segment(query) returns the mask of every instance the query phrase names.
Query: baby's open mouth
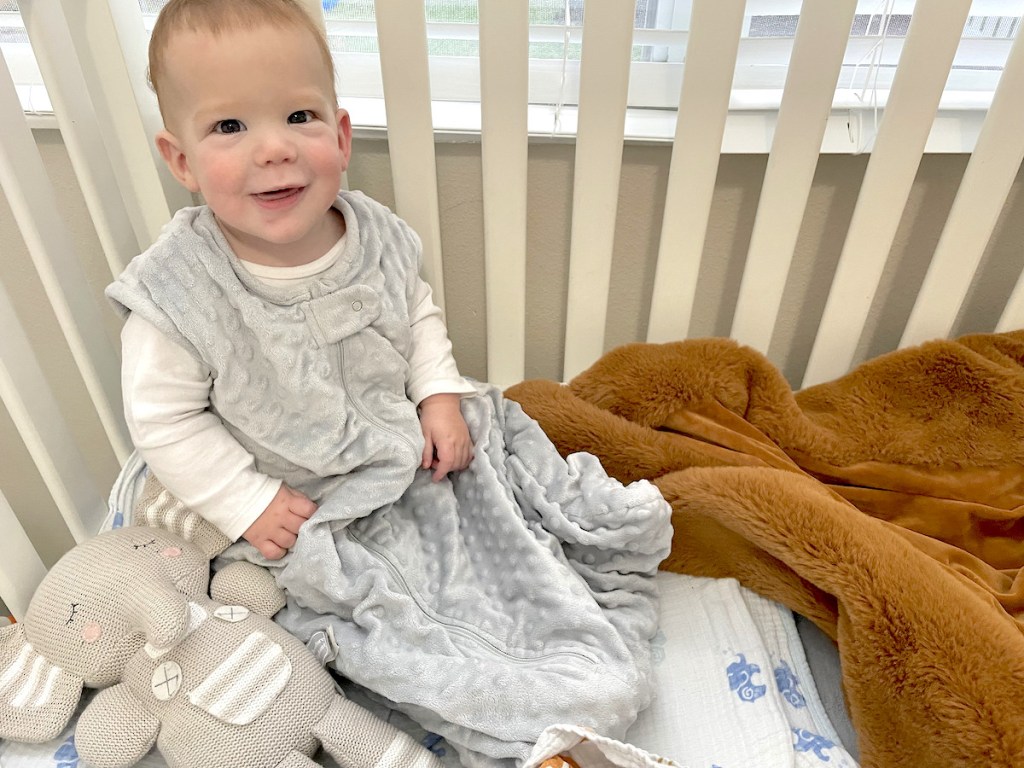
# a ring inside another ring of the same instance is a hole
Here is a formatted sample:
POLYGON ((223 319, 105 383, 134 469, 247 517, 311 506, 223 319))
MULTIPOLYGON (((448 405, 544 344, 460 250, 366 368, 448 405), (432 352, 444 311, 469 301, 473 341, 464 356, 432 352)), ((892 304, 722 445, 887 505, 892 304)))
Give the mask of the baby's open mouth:
POLYGON ((256 197, 264 201, 271 201, 283 199, 295 195, 302 191, 303 187, 287 187, 254 194, 256 197))

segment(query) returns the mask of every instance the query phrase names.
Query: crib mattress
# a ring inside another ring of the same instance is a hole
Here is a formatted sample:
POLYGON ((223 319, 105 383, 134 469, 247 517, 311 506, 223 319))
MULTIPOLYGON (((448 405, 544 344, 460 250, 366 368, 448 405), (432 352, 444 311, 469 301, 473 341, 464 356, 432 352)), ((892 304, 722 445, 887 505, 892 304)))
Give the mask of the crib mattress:
MULTIPOLYGON (((625 740, 651 755, 651 762, 660 756, 687 768, 746 766, 812 766, 829 764, 829 768, 853 768, 857 763, 844 746, 819 694, 793 614, 786 608, 745 589, 733 580, 704 579, 660 571, 657 577, 661 593, 660 628, 654 640, 655 698, 629 731, 625 740)), ((79 768, 79 759, 73 745, 74 722, 53 741, 35 745, 0 741, 0 768, 79 768)), ((354 686, 344 686, 347 695, 413 735, 441 758, 448 768, 462 768, 456 753, 442 738, 425 731, 354 686)), ((165 768, 166 764, 158 754, 150 753, 139 765, 145 768, 165 768)), ((326 755, 319 761, 326 766, 336 766, 326 755)), ((835 693, 830 687, 826 697, 834 699, 835 693)), ((821 667, 831 677, 827 663, 821 667)))

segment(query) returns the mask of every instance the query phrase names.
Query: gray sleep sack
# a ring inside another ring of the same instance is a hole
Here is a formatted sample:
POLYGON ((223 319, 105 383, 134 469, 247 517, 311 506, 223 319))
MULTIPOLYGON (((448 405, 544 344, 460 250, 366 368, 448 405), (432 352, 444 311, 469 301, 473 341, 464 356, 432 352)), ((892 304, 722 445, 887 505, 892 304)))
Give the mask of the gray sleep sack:
POLYGON ((286 559, 266 563, 248 543, 235 544, 224 557, 250 559, 271 567, 289 599, 276 621, 304 640, 328 628, 339 650, 331 665, 342 675, 374 692, 453 744, 468 767, 522 763, 546 726, 571 722, 619 739, 651 697, 649 641, 657 629, 656 567, 670 550, 670 508, 653 485, 643 481, 626 486, 608 477, 595 457, 580 453, 563 460, 536 423, 492 386, 482 385, 461 403, 475 446, 471 467, 436 484, 418 465, 423 443, 415 409, 404 394, 409 344, 408 299, 418 278, 419 239, 384 207, 357 193, 343 193, 337 202, 348 227, 346 251, 313 287, 296 292, 266 289, 240 267, 206 207, 180 211, 154 246, 134 261, 107 293, 123 312, 137 311, 215 371, 211 407, 256 459, 257 468, 305 492, 320 504, 286 559))

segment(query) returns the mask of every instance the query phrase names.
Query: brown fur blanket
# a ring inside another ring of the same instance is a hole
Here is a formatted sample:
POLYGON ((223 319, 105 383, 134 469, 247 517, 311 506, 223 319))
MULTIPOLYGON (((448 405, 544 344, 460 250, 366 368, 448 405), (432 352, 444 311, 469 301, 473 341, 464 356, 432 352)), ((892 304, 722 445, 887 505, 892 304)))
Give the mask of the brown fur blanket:
POLYGON ((1024 331, 932 342, 873 359, 838 380, 794 393, 776 368, 761 354, 725 339, 703 339, 665 344, 632 344, 613 350, 565 386, 546 380, 527 380, 505 392, 538 421, 563 454, 586 450, 598 456, 608 472, 624 482, 650 478, 674 508, 674 548, 662 568, 700 576, 730 577, 808 617, 838 642, 846 697, 865 768, 1024 766, 1024 331))

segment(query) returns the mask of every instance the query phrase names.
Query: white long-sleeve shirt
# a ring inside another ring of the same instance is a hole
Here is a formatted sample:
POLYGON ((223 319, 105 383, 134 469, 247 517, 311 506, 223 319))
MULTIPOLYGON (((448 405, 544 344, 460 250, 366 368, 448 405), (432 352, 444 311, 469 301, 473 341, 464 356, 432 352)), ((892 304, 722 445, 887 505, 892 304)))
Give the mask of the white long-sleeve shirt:
MULTIPOLYGON (((210 407, 211 370, 146 320, 132 313, 122 329, 122 385, 126 419, 132 439, 141 456, 172 494, 235 540, 261 515, 277 492, 282 481, 257 471, 253 457, 241 446, 210 407)), ((429 285, 421 279, 409 308, 413 342, 407 393, 415 405, 434 393, 470 394, 476 390, 458 373, 440 309, 434 303, 429 285)), ((344 236, 326 255, 308 264, 295 267, 272 267, 241 262, 257 278, 271 285, 288 286, 310 281, 337 261, 344 247, 344 236)))

